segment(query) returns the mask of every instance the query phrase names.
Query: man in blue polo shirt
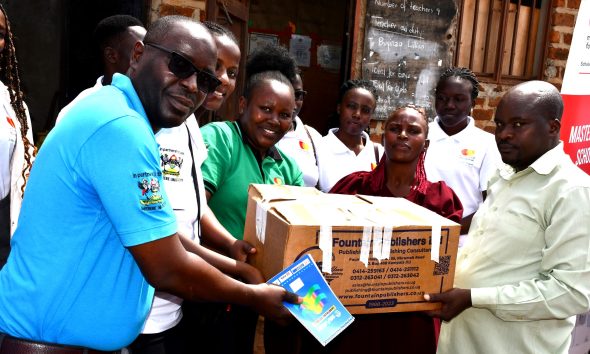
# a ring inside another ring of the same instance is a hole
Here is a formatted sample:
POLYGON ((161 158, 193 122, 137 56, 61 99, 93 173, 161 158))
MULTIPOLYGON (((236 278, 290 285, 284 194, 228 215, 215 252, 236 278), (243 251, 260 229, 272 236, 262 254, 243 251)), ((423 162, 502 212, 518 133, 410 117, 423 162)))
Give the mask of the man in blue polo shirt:
POLYGON ((179 241, 174 215, 163 188, 158 147, 153 134, 161 128, 180 125, 202 102, 206 93, 214 90, 218 83, 213 75, 216 59, 216 48, 213 39, 206 28, 188 18, 172 16, 155 21, 142 42, 137 41, 133 50, 128 76, 114 75, 112 84, 79 101, 49 135, 40 151, 30 178, 18 228, 12 240, 12 252, 6 265, 0 273, 0 353, 86 353, 86 349, 109 351, 117 350, 128 344, 139 334, 151 304, 155 287, 186 299, 231 302, 252 306, 264 315, 284 320, 288 315, 281 305, 282 300, 292 300, 284 289, 265 285, 246 285, 227 277, 195 255, 187 252, 179 241))

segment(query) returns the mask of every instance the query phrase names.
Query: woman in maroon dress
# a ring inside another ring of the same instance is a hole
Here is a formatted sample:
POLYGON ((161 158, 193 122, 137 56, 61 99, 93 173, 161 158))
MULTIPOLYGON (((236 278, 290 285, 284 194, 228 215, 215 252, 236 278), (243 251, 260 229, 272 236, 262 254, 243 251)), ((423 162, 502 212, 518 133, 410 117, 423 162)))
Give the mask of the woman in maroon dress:
MULTIPOLYGON (((427 136, 428 130, 428 123, 424 113, 414 107, 404 107, 393 112, 385 123, 383 138, 385 153, 377 167, 372 172, 355 172, 343 178, 331 189, 330 193, 351 194, 360 194, 390 197, 402 197, 458 223, 461 221, 463 207, 455 193, 443 181, 432 183, 427 180, 424 168, 424 159, 428 144, 427 136)), ((340 354, 347 353, 436 353, 435 329, 433 319, 424 313, 417 312, 399 313, 356 315, 355 321, 341 335, 336 338, 325 348, 327 352, 340 354)))

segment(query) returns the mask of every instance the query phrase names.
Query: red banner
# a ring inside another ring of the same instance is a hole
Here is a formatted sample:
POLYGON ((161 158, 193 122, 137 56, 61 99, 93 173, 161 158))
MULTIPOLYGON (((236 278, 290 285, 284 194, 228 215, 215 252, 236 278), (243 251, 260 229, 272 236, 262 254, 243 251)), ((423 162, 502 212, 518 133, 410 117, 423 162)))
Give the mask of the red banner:
POLYGON ((562 124, 560 137, 564 144, 564 150, 568 153, 575 164, 590 175, 590 95, 575 95, 561 94, 564 101, 564 112, 562 120, 562 124))
POLYGON ((578 13, 563 80, 561 93, 564 101, 564 113, 562 119, 560 139, 564 142, 564 149, 570 156, 573 162, 585 172, 590 174, 590 0, 582 0, 578 13))

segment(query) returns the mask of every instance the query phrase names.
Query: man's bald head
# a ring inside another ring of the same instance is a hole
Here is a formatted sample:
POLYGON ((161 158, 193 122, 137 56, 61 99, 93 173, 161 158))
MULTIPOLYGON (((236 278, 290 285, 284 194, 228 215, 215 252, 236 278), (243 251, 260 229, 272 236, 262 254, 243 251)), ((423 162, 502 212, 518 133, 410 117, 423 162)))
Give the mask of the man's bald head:
POLYGON ((522 83, 513 87, 505 94, 505 98, 515 94, 523 96, 526 98, 525 102, 528 110, 535 112, 536 115, 541 116, 549 120, 555 119, 560 121, 563 113, 563 101, 561 95, 555 86, 547 82, 535 80, 522 83))
POLYGON ((199 27, 208 32, 207 28, 199 22, 184 16, 175 15, 171 16, 167 16, 160 18, 154 22, 150 25, 143 42, 154 43, 160 43, 166 40, 166 38, 172 34, 174 30, 180 26, 186 26, 194 28, 199 27))
POLYGON ((539 81, 530 81, 515 86, 508 91, 502 98, 497 108, 495 116, 496 130, 495 135, 498 148, 504 162, 511 165, 518 171, 522 170, 527 167, 548 151, 558 145, 559 141, 560 121, 563 111, 563 102, 561 96, 555 87, 547 82, 539 81))

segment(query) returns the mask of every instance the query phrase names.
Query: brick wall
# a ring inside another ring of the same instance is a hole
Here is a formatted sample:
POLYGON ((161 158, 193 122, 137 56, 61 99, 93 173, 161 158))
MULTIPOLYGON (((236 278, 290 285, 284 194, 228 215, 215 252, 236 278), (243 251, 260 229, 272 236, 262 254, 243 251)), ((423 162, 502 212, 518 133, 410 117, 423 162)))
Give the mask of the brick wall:
MULTIPOLYGON (((550 27, 547 40, 547 57, 543 67, 543 80, 550 82, 560 89, 571 42, 572 39, 573 29, 581 0, 554 0, 550 14, 550 27)), ((476 125, 485 130, 493 133, 495 129, 493 118, 497 106, 502 96, 512 85, 499 85, 487 83, 481 83, 480 92, 478 97, 472 114, 476 121, 476 125)), ((375 141, 380 141, 383 130, 382 122, 373 121, 371 124, 371 138, 375 141)))
POLYGON ((205 19, 206 0, 152 0, 151 3, 150 10, 149 21, 152 22, 161 17, 169 15, 181 15, 204 21, 205 19))
MULTIPOLYGON (((553 0, 550 16, 550 27, 547 39, 547 57, 543 67, 543 79, 553 84, 560 89, 572 38, 573 29, 581 0, 553 0)), ((473 111, 473 115, 476 120, 476 126, 491 132, 494 130, 493 117, 498 103, 504 92, 512 86, 505 84, 501 85, 482 83, 480 93, 473 111)), ((152 0, 150 11, 150 22, 162 16, 176 14, 187 16, 197 19, 205 20, 206 0, 152 0)), ((382 133, 382 122, 373 121, 371 125, 371 135, 374 141, 379 141, 382 133)), ((360 0, 364 9, 364 0, 360 0)), ((357 55, 358 59, 363 55, 357 55)))
MULTIPOLYGON (((550 17, 550 26, 547 41, 547 57, 543 67, 543 80, 550 82, 560 89, 563 78, 566 63, 572 38, 573 29, 581 0, 554 0, 552 6, 550 17)), ((511 87, 510 85, 501 85, 489 84, 483 83, 473 113, 477 126, 491 132, 494 130, 493 117, 497 105, 503 93, 511 87)))

